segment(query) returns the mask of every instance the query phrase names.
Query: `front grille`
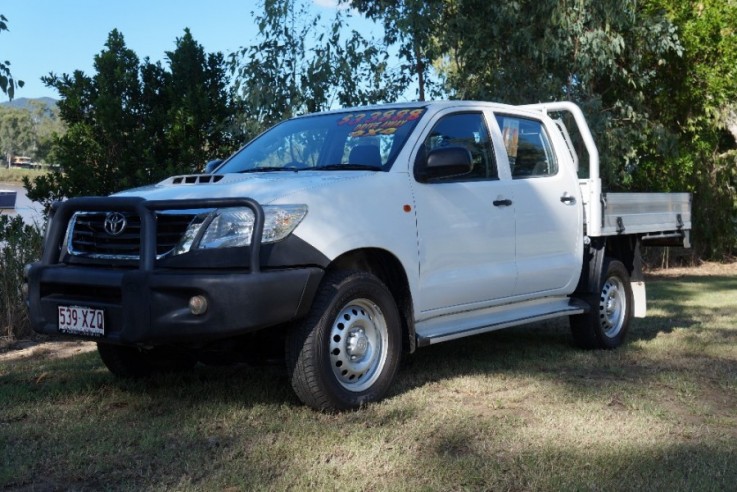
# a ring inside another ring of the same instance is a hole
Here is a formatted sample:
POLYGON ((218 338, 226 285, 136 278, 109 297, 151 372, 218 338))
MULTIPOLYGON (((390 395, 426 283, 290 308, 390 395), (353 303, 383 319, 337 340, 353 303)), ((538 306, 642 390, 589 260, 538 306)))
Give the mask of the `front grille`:
MULTIPOLYGON (((68 251, 71 255, 98 258, 125 259, 139 259, 141 225, 140 217, 135 214, 120 212, 125 218, 125 226, 121 232, 115 235, 105 230, 105 222, 109 214, 105 212, 78 212, 73 217, 70 224, 68 251)), ((157 258, 166 255, 179 243, 180 239, 195 216, 191 214, 155 213, 157 237, 157 258)))

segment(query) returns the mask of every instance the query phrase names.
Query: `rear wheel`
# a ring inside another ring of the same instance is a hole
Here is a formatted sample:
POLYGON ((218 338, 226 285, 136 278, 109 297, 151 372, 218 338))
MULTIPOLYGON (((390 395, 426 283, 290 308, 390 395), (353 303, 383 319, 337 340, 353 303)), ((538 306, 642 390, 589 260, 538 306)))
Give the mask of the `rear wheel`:
POLYGON ((115 375, 122 378, 139 378, 146 377, 154 373, 186 371, 193 368, 197 361, 191 354, 163 348, 157 348, 145 350, 134 347, 122 346, 102 343, 98 343, 97 347, 100 357, 107 368, 115 375))
POLYGON ((602 279, 598 296, 593 297, 588 301, 590 305, 590 312, 571 317, 571 327, 574 339, 578 345, 587 348, 611 349, 620 346, 623 342, 628 331, 633 311, 633 297, 629 274, 626 268, 620 261, 607 258, 604 263, 602 279))
POLYGON ((392 295, 383 283, 373 275, 363 272, 334 272, 326 275, 307 318, 288 334, 286 352, 289 375, 294 391, 305 404, 320 410, 337 410, 355 408, 363 404, 381 399, 389 387, 397 371, 401 349, 401 327, 399 314, 392 295))

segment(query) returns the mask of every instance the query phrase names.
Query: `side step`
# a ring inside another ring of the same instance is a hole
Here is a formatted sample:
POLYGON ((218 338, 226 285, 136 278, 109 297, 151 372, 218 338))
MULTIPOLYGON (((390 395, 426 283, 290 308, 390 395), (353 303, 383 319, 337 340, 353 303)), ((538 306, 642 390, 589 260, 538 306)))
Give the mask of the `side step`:
POLYGON ((441 316, 416 323, 417 346, 421 347, 442 342, 511 327, 560 317, 581 314, 589 310, 589 305, 580 300, 566 297, 560 298, 556 297, 536 300, 488 308, 472 312, 465 312, 441 316))

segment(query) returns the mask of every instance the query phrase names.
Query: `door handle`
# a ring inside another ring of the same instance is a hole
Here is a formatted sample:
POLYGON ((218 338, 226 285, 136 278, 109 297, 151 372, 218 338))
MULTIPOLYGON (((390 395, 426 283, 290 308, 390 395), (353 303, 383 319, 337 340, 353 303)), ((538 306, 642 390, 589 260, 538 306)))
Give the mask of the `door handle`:
POLYGON ((561 195, 560 201, 563 203, 567 205, 572 205, 576 203, 576 200, 574 196, 568 194, 568 192, 565 192, 562 197, 561 195))
POLYGON ((511 206, 513 202, 509 199, 498 199, 493 201, 493 205, 498 207, 503 206, 511 206))

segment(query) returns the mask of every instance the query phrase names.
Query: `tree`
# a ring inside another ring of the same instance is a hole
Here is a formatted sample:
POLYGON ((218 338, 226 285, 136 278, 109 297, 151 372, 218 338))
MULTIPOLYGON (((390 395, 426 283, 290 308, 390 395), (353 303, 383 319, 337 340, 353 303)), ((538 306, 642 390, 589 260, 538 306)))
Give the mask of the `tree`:
POLYGON ((667 57, 677 58, 682 51, 674 26, 660 13, 646 9, 637 0, 547 0, 480 3, 466 0, 447 2, 444 14, 445 35, 441 37, 441 51, 445 54, 444 75, 447 89, 454 97, 487 99, 516 104, 554 100, 573 100, 583 107, 600 147, 605 185, 610 189, 625 189, 632 184, 632 172, 642 161, 642 151, 660 126, 651 116, 650 100, 645 96, 652 89, 667 57))
POLYGON ((733 1, 707 0, 696 3, 685 0, 523 0, 511 2, 480 2, 476 0, 448 0, 420 5, 410 2, 356 1, 350 2, 370 17, 382 19, 388 30, 394 26, 405 34, 404 45, 423 46, 438 57, 434 62, 451 98, 496 100, 514 104, 563 99, 573 100, 583 107, 601 150, 604 184, 611 190, 689 191, 694 194, 694 235, 697 254, 707 257, 729 255, 736 247, 737 145, 728 125, 734 125, 737 99, 737 4, 733 1), (410 18, 422 23, 421 9, 431 6, 436 9, 425 21, 426 30, 412 30, 410 18), (406 24, 400 29, 398 19, 406 24))
POLYGON ((329 26, 323 26, 319 16, 313 17, 309 14, 308 3, 291 0, 263 0, 263 14, 256 17, 260 38, 255 45, 242 48, 231 56, 231 69, 234 76, 234 85, 242 101, 245 118, 244 124, 252 134, 288 117, 303 113, 328 109, 334 104, 348 106, 394 100, 403 89, 396 77, 388 68, 388 54, 353 30, 345 40, 343 32, 346 13, 338 12, 329 26))
POLYGON ((176 50, 165 53, 170 71, 164 87, 169 110, 166 123, 168 148, 176 160, 170 164, 190 172, 198 169, 203 163, 203 153, 213 157, 231 151, 238 142, 233 142, 232 124, 233 110, 228 90, 228 79, 223 55, 219 53, 205 54, 203 47, 194 40, 189 29, 185 29, 184 37, 176 39, 176 50))
MULTIPOLYGON (((23 87, 24 83, 22 80, 15 80, 10 70, 10 61, 2 61, 0 64, 0 91, 8 95, 9 99, 13 99, 16 87, 23 87)), ((7 23, 8 21, 4 15, 0 14, 0 32, 4 31, 8 31, 7 23)))
POLYGON ((343 3, 349 4, 370 19, 382 22, 384 27, 384 40, 387 45, 398 45, 398 57, 405 61, 401 68, 405 78, 404 83, 408 84, 413 75, 417 77, 419 100, 424 101, 426 96, 427 75, 435 59, 441 55, 437 39, 442 36, 443 26, 443 13, 450 8, 450 2, 439 0, 339 0, 343 3))
POLYGON ((60 167, 49 174, 25 182, 29 197, 48 206, 51 201, 65 197, 88 195, 106 195, 120 190, 154 182, 172 174, 196 172, 207 161, 229 150, 233 145, 225 124, 231 114, 223 56, 219 54, 206 56, 201 46, 195 42, 189 30, 176 43, 175 50, 167 53, 168 71, 160 63, 154 64, 147 59, 142 63, 134 52, 126 47, 123 35, 114 29, 109 35, 104 49, 94 59, 95 74, 90 77, 80 71, 60 76, 51 74, 42 80, 60 93, 62 99, 58 104, 60 117, 67 126, 66 133, 55 138, 53 148, 55 159, 60 167))
POLYGON ((59 198, 85 195, 108 194, 120 189, 138 184, 139 171, 151 166, 143 154, 146 138, 139 111, 141 88, 138 72, 139 59, 134 52, 126 47, 123 36, 116 29, 110 33, 104 50, 94 57, 95 76, 89 77, 79 71, 75 71, 72 76, 51 74, 43 79, 47 86, 55 88, 62 97, 58 104, 61 117, 69 127, 66 133, 55 141, 55 150, 61 169, 53 172, 50 176, 37 178, 35 186, 29 189, 29 197, 35 200, 46 201, 59 198))
POLYGON ((10 165, 12 157, 18 155, 27 155, 32 153, 36 139, 36 134, 30 112, 26 110, 11 108, 0 108, 0 150, 4 156, 8 166, 10 165))
POLYGON ((59 109, 55 104, 51 105, 44 104, 38 101, 31 101, 31 108, 30 113, 35 131, 35 149, 31 154, 35 161, 48 164, 54 163, 54 159, 52 151, 54 140, 65 132, 66 127, 59 117, 59 109))
POLYGON ((651 102, 652 116, 660 122, 659 141, 667 143, 666 148, 654 141, 649 150, 649 157, 636 169, 634 183, 669 190, 680 189, 694 193, 694 234, 697 253, 702 257, 720 258, 733 253, 737 247, 737 205, 737 136, 730 131, 737 101, 737 5, 734 1, 704 0, 695 5, 686 0, 652 0, 647 3, 651 10, 663 11, 677 29, 684 53, 681 57, 668 56, 646 98, 651 102))

